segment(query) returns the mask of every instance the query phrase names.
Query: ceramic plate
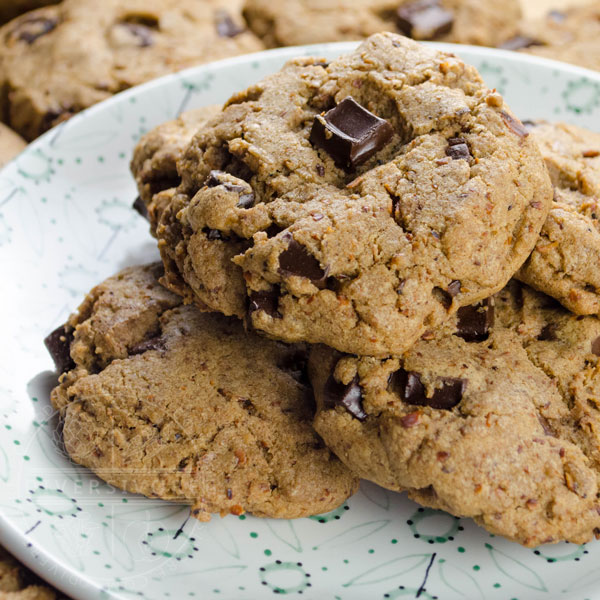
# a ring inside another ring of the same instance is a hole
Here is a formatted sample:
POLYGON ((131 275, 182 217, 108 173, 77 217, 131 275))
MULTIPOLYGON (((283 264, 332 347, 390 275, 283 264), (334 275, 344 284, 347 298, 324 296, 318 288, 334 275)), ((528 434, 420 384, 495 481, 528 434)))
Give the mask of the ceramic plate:
MULTIPOLYGON (((367 483, 347 504, 328 514, 294 521, 262 520, 250 516, 215 518, 206 525, 188 517, 187 508, 127 494, 108 486, 67 459, 62 449, 48 395, 56 379, 41 339, 63 321, 92 286, 122 268, 158 257, 146 224, 130 207, 137 193, 127 168, 132 150, 140 135, 185 109, 216 103, 277 69, 293 55, 314 54, 332 58, 354 47, 349 43, 306 48, 277 50, 192 69, 125 92, 79 115, 40 138, 0 173, 0 280, 2 284, 0 328, 0 541, 39 574, 75 598, 186 598, 252 600, 281 594, 321 600, 390 598, 524 600, 564 598, 580 600, 600 599, 600 542, 582 546, 562 544, 530 550, 491 535, 467 520, 419 507, 402 496, 367 483)), ((521 118, 561 119, 600 130, 600 74, 517 54, 465 46, 448 48, 479 68, 489 86, 498 88, 521 118)))

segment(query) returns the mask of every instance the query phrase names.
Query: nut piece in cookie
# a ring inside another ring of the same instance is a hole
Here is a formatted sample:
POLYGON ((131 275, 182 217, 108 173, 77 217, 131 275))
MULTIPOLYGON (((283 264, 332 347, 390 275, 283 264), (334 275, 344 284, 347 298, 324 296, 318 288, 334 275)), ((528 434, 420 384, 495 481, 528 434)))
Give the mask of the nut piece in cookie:
POLYGON ((353 52, 328 63, 316 58, 293 59, 281 70, 231 98, 222 110, 198 131, 177 163, 181 183, 164 204, 155 229, 166 270, 165 283, 178 294, 202 307, 246 319, 250 326, 274 338, 290 342, 324 343, 345 352, 381 356, 404 353, 421 335, 459 310, 499 291, 524 262, 534 246, 551 202, 551 186, 538 150, 525 128, 497 94, 487 89, 476 70, 453 57, 394 34, 376 34, 353 52))
POLYGON ((71 459, 89 468, 106 481, 127 491, 192 505, 192 515, 207 521, 212 513, 241 515, 245 510, 262 517, 293 518, 326 512, 336 507, 357 490, 358 480, 324 445, 311 426, 315 405, 304 375, 307 354, 304 346, 289 346, 246 333, 241 322, 213 314, 202 313, 159 285, 162 267, 157 264, 127 269, 94 288, 65 326, 70 342, 71 369, 62 375, 51 397, 64 422, 63 439, 71 459))
POLYGON ((311 350, 309 372, 317 400, 315 428, 340 459, 360 476, 393 490, 405 491, 419 503, 473 519, 491 532, 530 546, 567 540, 578 544, 591 540, 600 528, 600 410, 597 402, 600 392, 600 318, 575 316, 546 296, 516 281, 486 302, 460 309, 455 317, 436 330, 429 332, 403 357, 381 359, 343 355, 321 345, 311 350))
POLYGON ((555 298, 570 310, 578 314, 600 314, 600 201, 600 134, 569 124, 541 122, 529 125, 530 134, 539 145, 554 187, 554 197, 550 211, 534 250, 516 276, 522 281, 555 298))

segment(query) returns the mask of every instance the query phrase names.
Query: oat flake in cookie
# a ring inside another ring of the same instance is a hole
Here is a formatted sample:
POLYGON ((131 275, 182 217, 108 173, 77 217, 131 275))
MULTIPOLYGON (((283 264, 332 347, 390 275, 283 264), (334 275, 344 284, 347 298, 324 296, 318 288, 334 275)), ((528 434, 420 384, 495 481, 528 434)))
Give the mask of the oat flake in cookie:
POLYGON ((126 269, 93 289, 67 324, 49 343, 60 369, 69 367, 64 351, 69 350, 72 364, 50 397, 64 420, 63 435, 65 446, 73 460, 88 467, 107 482, 131 492, 191 504, 194 516, 206 521, 213 512, 240 514, 246 510, 262 517, 293 518, 326 512, 335 508, 357 489, 358 481, 324 445, 312 429, 313 399, 302 374, 307 351, 245 333, 241 322, 213 314, 203 314, 193 306, 183 306, 180 299, 157 284, 163 268, 157 264, 126 269))
POLYGON ((534 250, 517 275, 521 280, 555 298, 576 314, 600 314, 600 135, 576 126, 560 123, 554 124, 541 122, 529 125, 532 137, 537 141, 544 158, 554 187, 554 198, 551 209, 534 250))
POLYGON ((293 59, 283 69, 230 99, 223 111, 198 132, 178 164, 182 182, 156 228, 166 272, 165 283, 188 300, 232 316, 247 317, 252 327, 285 341, 322 342, 348 352, 373 355, 402 354, 426 330, 445 320, 456 310, 500 290, 532 250, 551 202, 551 187, 538 150, 523 125, 510 112, 499 95, 487 89, 475 69, 456 58, 393 34, 375 34, 352 53, 328 64, 313 58, 293 59))
POLYGON ((245 0, 244 14, 252 30, 270 46, 286 46, 339 41, 354 41, 378 32, 387 31, 399 32, 418 40, 431 40, 493 46, 515 33, 521 13, 519 0, 510 0, 500 3, 493 0, 330 0, 325 2, 318 0, 289 0, 278 2, 267 0, 245 0))
POLYGON ((165 74, 198 64, 263 49, 263 43, 245 28, 239 12, 239 2, 222 0, 66 0, 59 5, 46 7, 23 15, 0 28, 0 102, 3 120, 29 140, 81 110, 122 90, 165 74))
POLYGON ((359 475, 393 490, 405 490, 418 503, 472 519, 490 531, 529 546, 565 540, 581 544, 600 534, 600 363, 600 320, 595 317, 575 317, 551 298, 514 281, 492 299, 460 309, 455 317, 433 332, 428 333, 401 359, 344 356, 324 346, 316 346, 311 353, 309 370, 318 405, 315 427, 332 450, 359 475))

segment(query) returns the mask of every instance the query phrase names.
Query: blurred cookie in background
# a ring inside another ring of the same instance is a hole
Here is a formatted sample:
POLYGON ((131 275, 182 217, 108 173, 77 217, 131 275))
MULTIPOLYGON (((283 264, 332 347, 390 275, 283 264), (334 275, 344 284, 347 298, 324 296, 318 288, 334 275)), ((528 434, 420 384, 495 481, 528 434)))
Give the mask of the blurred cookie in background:
POLYGON ((596 1, 590 4, 579 5, 564 9, 555 9, 548 12, 546 16, 538 19, 525 20, 520 25, 518 34, 504 41, 499 47, 505 49, 516 50, 593 69, 600 70, 600 2, 596 1))
POLYGON ((83 109, 118 92, 157 77, 194 65, 263 49, 263 44, 245 26, 238 9, 238 3, 221 0, 105 0, 101 3, 91 0, 67 0, 59 5, 46 7, 25 14, 0 28, 0 104, 3 120, 29 141, 83 109))
POLYGON ((336 0, 324 2, 320 0, 284 0, 277 2, 270 0, 246 0, 244 14, 251 29, 271 47, 298 45, 325 42, 350 41, 361 39, 382 31, 390 31, 403 34, 418 40, 429 40, 494 46, 515 32, 521 15, 519 0, 508 0, 502 3, 486 0, 336 0))
POLYGON ((38 577, 19 563, 0 545, 0 598, 3 600, 65 600, 66 597, 52 589, 44 585, 38 577))
POLYGON ((0 25, 12 19, 25 12, 30 11, 45 6, 58 3, 58 0, 0 0, 0 25))
POLYGON ((22 151, 26 146, 26 142, 17 134, 8 127, 0 123, 0 169, 8 162, 22 151))

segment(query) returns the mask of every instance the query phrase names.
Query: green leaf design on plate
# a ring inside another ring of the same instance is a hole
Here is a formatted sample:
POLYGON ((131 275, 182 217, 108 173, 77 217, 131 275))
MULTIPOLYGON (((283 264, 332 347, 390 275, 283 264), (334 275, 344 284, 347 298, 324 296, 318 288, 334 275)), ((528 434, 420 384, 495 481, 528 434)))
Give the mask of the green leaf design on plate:
POLYGON ((215 542, 228 554, 239 560, 240 556, 239 548, 235 538, 230 531, 226 524, 226 519, 215 519, 206 529, 215 542))
POLYGON ((363 482, 361 485, 360 492, 370 501, 377 506, 385 510, 389 510, 390 500, 388 492, 383 488, 369 482, 363 482))
POLYGON ((466 571, 442 559, 438 563, 439 577, 448 588, 459 594, 461 598, 468 598, 469 600, 484 599, 483 593, 477 581, 466 571))
POLYGON ((517 582, 529 588, 547 592, 547 588, 540 576, 532 569, 526 565, 494 547, 486 542, 485 547, 487 548, 494 563, 499 570, 512 580, 517 582))
POLYGON ((343 584, 343 587, 347 587, 363 585, 369 585, 380 582, 393 579, 420 567, 431 558, 431 554, 412 554, 385 562, 379 565, 361 573, 343 584))
POLYGON ((132 552, 122 538, 116 531, 114 527, 103 521, 102 526, 103 541, 106 549, 111 558, 117 562, 126 570, 130 572, 134 569, 135 563, 132 552))
POLYGON ((8 482, 10 475, 10 465, 8 457, 4 449, 0 445, 0 479, 5 482, 8 482))
POLYGON ((351 528, 344 532, 326 540, 318 545, 313 547, 313 550, 322 549, 325 547, 333 547, 348 544, 353 544, 360 540, 364 539, 375 533, 388 525, 392 521, 388 520, 378 520, 364 523, 351 528))
POLYGON ((586 591, 589 591, 592 587, 597 588, 597 584, 600 580, 600 572, 597 566, 595 568, 583 576, 579 575, 568 586, 562 590, 562 593, 570 592, 586 588, 586 591))
POLYGON ((283 542, 297 552, 302 552, 303 548, 295 528, 293 522, 289 520, 268 520, 266 522, 267 526, 276 538, 283 542))
POLYGON ((85 572, 85 566, 82 557, 84 554, 82 551, 81 544, 71 536, 66 534, 69 530, 65 528, 58 529, 53 523, 50 526, 51 535, 57 548, 65 559, 80 572, 85 572))

